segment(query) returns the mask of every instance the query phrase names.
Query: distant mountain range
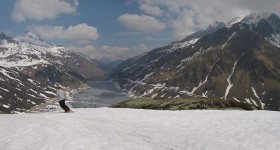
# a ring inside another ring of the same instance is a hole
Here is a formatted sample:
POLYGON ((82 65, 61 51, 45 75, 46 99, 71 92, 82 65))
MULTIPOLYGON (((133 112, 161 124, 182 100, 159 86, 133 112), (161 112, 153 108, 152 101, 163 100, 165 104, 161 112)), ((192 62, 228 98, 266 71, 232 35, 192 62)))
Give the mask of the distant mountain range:
POLYGON ((180 41, 172 43, 166 46, 152 50, 143 56, 125 61, 112 76, 116 81, 120 83, 121 87, 128 90, 131 95, 137 97, 150 96, 156 98, 162 97, 167 98, 195 96, 210 97, 215 97, 223 99, 230 99, 249 103, 264 108, 262 109, 276 110, 280 110, 280 17, 271 13, 261 13, 259 14, 252 14, 243 18, 235 18, 228 23, 216 22, 208 26, 208 28, 190 35, 180 41))
POLYGON ((26 32, 22 35, 18 36, 15 38, 10 37, 3 33, 0 33, 0 107, 0 111, 9 113, 19 111, 23 111, 35 105, 42 103, 51 98, 55 95, 55 85, 59 84, 70 89, 76 89, 87 86, 86 80, 106 80, 109 76, 112 68, 103 64, 97 60, 93 60, 75 52, 65 47, 58 45, 45 42, 38 36, 30 32, 26 32))

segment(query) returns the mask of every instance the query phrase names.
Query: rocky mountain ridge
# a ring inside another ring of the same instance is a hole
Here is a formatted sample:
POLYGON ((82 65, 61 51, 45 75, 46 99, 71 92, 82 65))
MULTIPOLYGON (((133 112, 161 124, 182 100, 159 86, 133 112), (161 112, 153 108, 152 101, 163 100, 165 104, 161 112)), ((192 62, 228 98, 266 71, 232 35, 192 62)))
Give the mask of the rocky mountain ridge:
POLYGON ((252 14, 242 19, 233 19, 236 20, 222 25, 212 32, 207 32, 203 30, 186 37, 183 41, 175 42, 165 47, 154 49, 132 63, 126 65, 118 72, 113 75, 113 78, 120 83, 121 87, 128 90, 132 96, 141 97, 145 96, 168 98, 192 96, 213 97, 224 99, 230 99, 247 103, 253 104, 264 109, 278 110, 280 106, 280 97, 276 94, 280 92, 280 53, 279 40, 280 20, 277 15, 269 13, 252 14))

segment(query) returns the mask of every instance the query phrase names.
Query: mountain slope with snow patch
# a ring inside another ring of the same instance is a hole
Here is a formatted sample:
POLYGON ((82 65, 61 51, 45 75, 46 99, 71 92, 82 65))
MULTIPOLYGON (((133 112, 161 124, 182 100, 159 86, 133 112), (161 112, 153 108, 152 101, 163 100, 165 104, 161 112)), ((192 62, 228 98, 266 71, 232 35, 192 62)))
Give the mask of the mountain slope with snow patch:
POLYGON ((59 84, 70 89, 76 89, 87 86, 86 83, 87 80, 104 80, 108 78, 109 72, 104 70, 97 65, 96 62, 77 53, 65 47, 58 45, 48 43, 44 41, 38 36, 30 32, 27 32, 19 36, 15 39, 6 35, 5 33, 1 32, 0 35, 0 70, 0 110, 9 113, 21 111, 44 102, 54 96, 53 94, 44 94, 43 90, 54 93, 56 84, 59 84), (30 81, 34 81, 34 83, 39 83, 36 86, 30 85, 30 81))
MULTIPOLYGON (((279 92, 280 80, 280 50, 278 44, 278 33, 280 33, 280 18, 274 14, 266 13, 264 14, 253 14, 246 17, 241 21, 238 19, 233 19, 228 26, 225 25, 212 33, 204 35, 190 45, 181 47, 180 44, 186 44, 181 42, 171 44, 165 47, 159 48, 151 51, 136 61, 127 65, 112 76, 120 83, 122 88, 127 89, 132 96, 140 97, 147 96, 158 98, 168 98, 194 96, 212 97, 230 99, 247 103, 254 104, 265 109, 276 110, 280 110, 279 92), (251 91, 253 87, 256 91, 251 91)), ((198 32, 186 37, 193 40, 191 37, 199 33, 198 32)))

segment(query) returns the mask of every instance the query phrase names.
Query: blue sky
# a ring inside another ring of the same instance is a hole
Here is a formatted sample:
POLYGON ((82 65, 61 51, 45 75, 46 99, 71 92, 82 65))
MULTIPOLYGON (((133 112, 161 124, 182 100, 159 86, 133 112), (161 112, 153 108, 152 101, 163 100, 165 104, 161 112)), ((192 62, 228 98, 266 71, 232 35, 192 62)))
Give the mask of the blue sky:
POLYGON ((280 4, 278 0, 269 0, 265 1, 257 0, 198 0, 194 1, 190 0, 2 0, 0 7, 0 20, 1 18, 0 30, 14 37, 21 34, 27 30, 32 31, 47 41, 65 45, 65 46, 94 58, 100 58, 104 57, 112 60, 121 59, 125 59, 148 51, 154 48, 166 45, 173 41, 179 40, 196 31, 204 28, 214 21, 219 21, 228 22, 234 17, 243 17, 251 13, 266 12, 271 12, 280 15, 280 4))

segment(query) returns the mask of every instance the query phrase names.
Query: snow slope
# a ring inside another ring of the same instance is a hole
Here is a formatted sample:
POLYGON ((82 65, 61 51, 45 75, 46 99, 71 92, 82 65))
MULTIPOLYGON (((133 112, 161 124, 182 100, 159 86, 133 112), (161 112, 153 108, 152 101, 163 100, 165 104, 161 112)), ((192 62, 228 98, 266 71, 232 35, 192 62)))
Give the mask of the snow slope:
POLYGON ((121 149, 128 150, 143 150, 148 149, 159 150, 163 149, 190 150, 218 150, 222 149, 231 150, 241 149, 252 150, 272 150, 279 149, 280 145, 280 113, 269 111, 231 111, 209 110, 174 111, 141 110, 125 109, 100 108, 96 109, 75 109, 76 112, 67 114, 63 113, 53 113, 55 112, 14 115, 0 115, 0 131, 1 135, 0 146, 0 150, 67 150, 99 150, 109 150, 113 149, 117 150, 121 149))

